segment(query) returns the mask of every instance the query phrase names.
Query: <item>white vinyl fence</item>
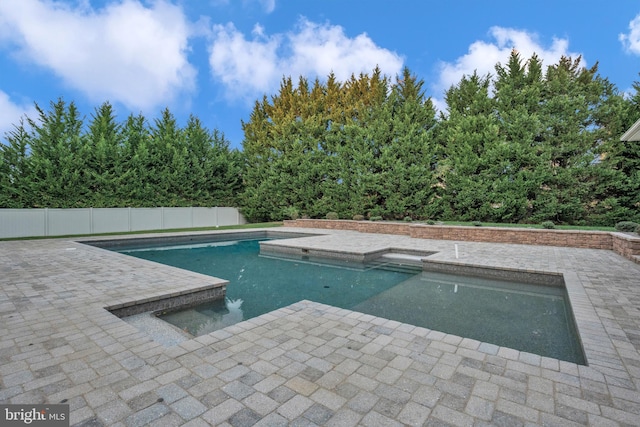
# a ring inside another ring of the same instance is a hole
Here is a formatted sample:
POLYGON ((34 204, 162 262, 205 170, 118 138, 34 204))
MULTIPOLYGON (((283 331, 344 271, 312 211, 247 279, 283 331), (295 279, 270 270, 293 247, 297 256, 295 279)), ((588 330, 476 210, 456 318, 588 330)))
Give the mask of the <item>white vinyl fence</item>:
POLYGON ((245 219, 235 207, 159 207, 157 208, 100 208, 54 209, 50 208, 38 209, 0 209, 0 238, 71 235, 170 229, 223 226, 245 224, 245 219))

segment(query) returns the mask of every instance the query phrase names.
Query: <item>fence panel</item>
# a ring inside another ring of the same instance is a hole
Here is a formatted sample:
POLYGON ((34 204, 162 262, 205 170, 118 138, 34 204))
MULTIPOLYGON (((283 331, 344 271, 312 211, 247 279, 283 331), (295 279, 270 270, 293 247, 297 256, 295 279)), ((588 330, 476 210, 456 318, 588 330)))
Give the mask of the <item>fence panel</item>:
POLYGON ((42 236, 46 235, 46 216, 45 209, 0 209, 0 238, 30 237, 35 236, 42 236))
POLYGON ((191 208, 181 208, 178 207, 174 208, 163 208, 163 229, 171 229, 188 228, 192 227, 191 208))
POLYGON ((194 207, 192 213, 193 223, 193 227, 209 227, 218 225, 217 216, 217 210, 220 208, 214 207, 194 207))
POLYGON ((215 225, 223 226, 240 224, 244 223, 244 219, 241 216, 236 208, 222 207, 217 207, 217 217, 218 223, 215 225))
POLYGON ((130 230, 134 231, 155 230, 162 229, 162 208, 132 208, 130 215, 130 230))
POLYGON ((123 232, 130 231, 130 225, 129 221, 130 209, 126 208, 93 208, 92 213, 92 230, 91 232, 95 234, 102 233, 123 232))
POLYGON ((81 234, 91 234, 91 208, 50 209, 50 207, 47 211, 46 225, 47 235, 51 236, 81 234))

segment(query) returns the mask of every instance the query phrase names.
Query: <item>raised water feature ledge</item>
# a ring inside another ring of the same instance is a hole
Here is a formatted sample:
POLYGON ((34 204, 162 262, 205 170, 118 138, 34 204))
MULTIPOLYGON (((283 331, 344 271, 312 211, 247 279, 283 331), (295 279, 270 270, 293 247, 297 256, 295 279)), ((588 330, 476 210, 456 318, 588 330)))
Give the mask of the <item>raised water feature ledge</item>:
POLYGON ((220 283, 198 289, 191 289, 167 295, 161 295, 140 300, 136 300, 106 307, 104 308, 116 316, 121 318, 151 311, 168 310, 179 308, 187 308, 208 301, 216 300, 224 298, 226 291, 226 284, 229 283, 225 281, 220 283))
POLYGON ((300 219, 296 220, 285 220, 284 225, 290 227, 347 230, 352 230, 367 233, 375 233, 404 235, 415 238, 442 240, 451 240, 518 244, 552 246, 611 250, 620 255, 635 262, 640 263, 640 237, 628 234, 616 232, 571 230, 559 230, 489 227, 451 226, 416 224, 407 223, 342 220, 300 219))

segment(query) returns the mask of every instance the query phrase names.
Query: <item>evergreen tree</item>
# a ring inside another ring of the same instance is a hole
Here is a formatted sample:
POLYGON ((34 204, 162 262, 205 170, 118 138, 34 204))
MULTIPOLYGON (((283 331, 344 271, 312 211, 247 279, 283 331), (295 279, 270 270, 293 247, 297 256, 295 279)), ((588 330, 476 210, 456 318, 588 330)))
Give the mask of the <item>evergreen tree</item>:
POLYGON ((66 104, 63 99, 51 103, 51 108, 48 112, 36 105, 38 116, 35 120, 27 118, 31 131, 31 171, 30 180, 34 198, 33 207, 48 207, 69 208, 86 206, 90 195, 90 191, 83 179, 82 172, 85 168, 83 153, 85 141, 82 134, 83 121, 77 108, 73 102, 66 104))
POLYGON ((147 146, 146 181, 155 192, 157 201, 163 206, 185 206, 183 188, 188 173, 187 164, 187 150, 183 135, 173 115, 166 107, 161 113, 161 118, 155 120, 150 132, 149 142, 147 146))
POLYGON ((146 119, 142 114, 136 116, 129 115, 122 129, 123 159, 121 167, 126 176, 118 190, 118 199, 122 201, 125 206, 140 207, 147 207, 162 206, 159 200, 156 200, 156 194, 154 189, 147 177, 149 173, 148 168, 150 162, 149 145, 151 138, 146 119))
POLYGON ((186 166, 186 171, 182 188, 183 197, 189 205, 195 206, 199 205, 208 206, 211 202, 210 180, 215 179, 207 173, 208 163, 213 160, 210 155, 212 148, 213 141, 209 131, 205 129, 199 119, 191 114, 188 120, 187 124, 183 131, 187 152, 185 156, 186 166))
POLYGON ((389 116, 379 118, 381 123, 389 123, 390 128, 384 137, 386 141, 381 150, 382 175, 380 181, 381 194, 384 201, 384 216, 395 219, 401 219, 408 216, 417 219, 427 218, 429 211, 429 206, 433 201, 434 193, 433 188, 435 183, 433 172, 437 164, 432 132, 435 122, 435 110, 430 99, 426 98, 422 89, 424 82, 411 74, 410 69, 404 68, 402 76, 397 79, 398 83, 394 86, 384 110, 390 112, 389 116))
POLYGON ((31 160, 28 154, 30 147, 30 136, 24 126, 24 121, 22 118, 18 125, 14 126, 14 130, 9 131, 6 135, 7 144, 0 144, 0 208, 25 208, 33 206, 36 203, 32 196, 33 195, 31 181, 31 160))
POLYGON ((497 144, 501 143, 498 120, 494 112, 494 100, 489 97, 490 76, 481 77, 475 73, 469 77, 464 76, 458 85, 451 88, 446 92, 445 100, 447 104, 449 115, 443 122, 438 134, 439 141, 442 147, 442 159, 438 164, 437 175, 442 183, 439 202, 441 215, 446 219, 476 220, 483 221, 492 219, 494 204, 502 202, 492 190, 493 182, 486 179, 486 169, 491 166, 487 155, 497 144))
POLYGON ((602 107, 595 112, 597 125, 600 132, 600 142, 597 152, 600 160, 597 162, 598 180, 593 196, 593 200, 589 205, 591 223, 611 226, 620 221, 631 221, 640 222, 640 141, 621 141, 620 136, 630 128, 640 117, 640 82, 634 82, 633 87, 635 93, 627 99, 615 89, 611 83, 607 85, 607 97, 602 107))
POLYGON ((540 106, 542 102, 542 63, 535 54, 524 64, 518 52, 513 50, 506 65, 497 64, 494 94, 496 112, 500 129, 499 142, 487 154, 487 170, 486 179, 492 181, 492 211, 491 220, 502 222, 526 222, 533 212, 533 202, 542 185, 544 166, 539 157, 544 149, 541 143, 540 136, 544 129, 540 114, 540 106))
POLYGON ((126 202, 119 199, 117 195, 121 187, 130 177, 130 173, 123 169, 123 158, 124 150, 121 133, 121 127, 116 121, 112 105, 106 102, 95 110, 90 123, 83 152, 86 166, 81 172, 84 182, 89 188, 91 196, 90 205, 94 207, 111 207, 126 206, 126 202))
POLYGON ((563 57, 558 63, 548 67, 545 76, 543 87, 543 102, 541 106, 541 116, 545 127, 541 136, 545 151, 540 155, 546 166, 542 184, 534 203, 535 213, 532 218, 537 221, 552 220, 557 223, 571 223, 578 224, 587 222, 587 208, 593 189, 594 162, 598 143, 593 112, 600 107, 603 81, 596 76, 597 64, 589 69, 580 66, 580 58, 574 59, 563 57))
POLYGON ((382 158, 382 147, 389 142, 391 126, 391 109, 386 106, 388 94, 390 90, 389 80, 377 67, 370 76, 362 73, 357 79, 353 74, 343 87, 341 105, 345 106, 342 113, 343 122, 336 126, 332 138, 335 142, 335 155, 330 158, 338 176, 333 209, 326 207, 325 212, 335 210, 342 216, 349 218, 358 214, 370 216, 383 216, 386 212, 385 195, 383 189, 384 172, 386 168, 382 158))
POLYGON ((186 176, 186 184, 183 188, 183 193, 192 206, 237 206, 237 193, 241 190, 242 166, 242 158, 236 150, 230 151, 229 144, 223 134, 216 130, 212 133, 205 129, 199 119, 194 116, 190 116, 187 126, 183 130, 186 143, 188 148, 187 161, 189 172, 186 176))
POLYGON ((243 196, 245 214, 251 218, 272 220, 284 218, 286 210, 293 208, 313 216, 320 214, 332 193, 328 188, 335 185, 335 177, 330 176, 327 153, 335 148, 329 146, 325 134, 327 128, 335 125, 325 114, 324 89, 317 79, 311 89, 306 79, 300 78, 295 88, 290 77, 282 80, 278 96, 274 96, 270 104, 265 97, 261 103, 256 103, 250 122, 242 124, 245 132, 244 151, 247 162, 246 173, 244 177, 246 190, 243 196))

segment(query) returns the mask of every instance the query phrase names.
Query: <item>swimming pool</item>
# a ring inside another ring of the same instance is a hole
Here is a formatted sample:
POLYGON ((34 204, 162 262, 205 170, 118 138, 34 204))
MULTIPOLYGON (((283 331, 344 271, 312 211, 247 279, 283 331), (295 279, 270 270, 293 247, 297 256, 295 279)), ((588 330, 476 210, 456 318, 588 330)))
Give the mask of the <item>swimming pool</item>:
POLYGON ((204 334, 306 299, 486 342, 577 363, 584 363, 584 357, 576 331, 570 306, 564 288, 436 273, 428 273, 415 268, 397 266, 392 263, 366 264, 290 256, 260 255, 259 240, 240 240, 203 242, 186 246, 178 245, 150 248, 120 248, 118 252, 230 280, 225 301, 219 300, 183 310, 161 314, 161 318, 194 335, 204 334))

